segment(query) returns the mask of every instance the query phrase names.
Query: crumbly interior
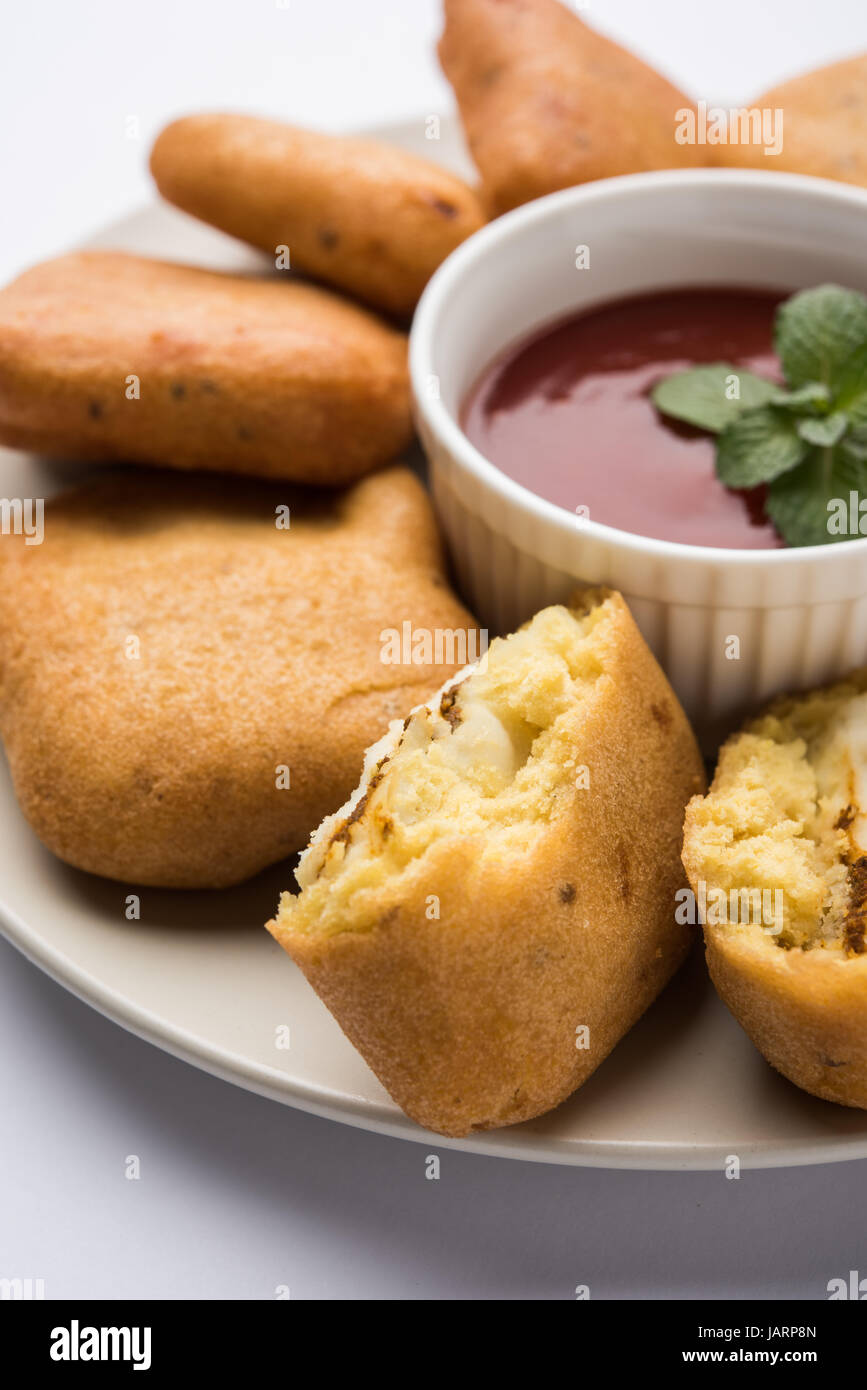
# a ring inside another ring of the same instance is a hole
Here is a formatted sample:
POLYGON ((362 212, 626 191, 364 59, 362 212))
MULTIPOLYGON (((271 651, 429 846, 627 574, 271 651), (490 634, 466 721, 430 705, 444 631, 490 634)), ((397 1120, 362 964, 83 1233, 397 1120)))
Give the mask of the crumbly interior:
POLYGON ((611 600, 600 590, 584 597, 585 609, 556 606, 542 611, 515 634, 494 641, 482 662, 453 678, 427 705, 418 707, 403 724, 393 724, 387 736, 368 751, 362 780, 349 802, 319 826, 295 873, 303 892, 298 899, 284 894, 280 918, 294 930, 326 935, 343 930, 363 930, 376 920, 374 897, 383 884, 419 869, 432 848, 447 839, 463 842, 478 836, 479 856, 513 856, 527 851, 576 785, 574 737, 576 710, 605 670, 605 635, 613 618, 611 600))
POLYGON ((842 684, 801 697, 783 698, 724 746, 711 790, 694 812, 689 850, 693 874, 700 873, 709 887, 721 888, 729 895, 748 888, 780 893, 783 929, 769 937, 783 949, 834 949, 849 955, 865 951, 865 908, 867 904, 867 669, 842 684))

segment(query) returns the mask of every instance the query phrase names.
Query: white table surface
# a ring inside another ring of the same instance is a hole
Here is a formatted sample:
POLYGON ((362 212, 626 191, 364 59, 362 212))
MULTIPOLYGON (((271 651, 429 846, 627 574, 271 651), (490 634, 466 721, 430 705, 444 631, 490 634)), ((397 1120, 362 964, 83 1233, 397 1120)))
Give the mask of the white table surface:
MULTIPOLYGON (((43 1278, 47 1297, 270 1298, 284 1285, 294 1298, 570 1299, 580 1283, 596 1298, 825 1297, 828 1280, 855 1268, 867 1275, 867 1162, 742 1175, 609 1172, 523 1164, 442 1151, 440 1181, 425 1178, 425 1156, 438 1148, 393 1141, 291 1111, 206 1076, 124 1032, 79 1003, 0 941, 0 1277, 43 1278), (140 1180, 124 1177, 129 1155, 140 1159, 140 1180)), ((248 109, 334 130, 448 110, 452 103, 431 51, 439 23, 437 0, 153 0, 144 5, 118 0, 41 0, 0 10, 0 278, 70 245, 152 196, 146 169, 148 143, 164 121, 189 109, 248 109)), ((688 0, 598 0, 584 9, 594 24, 641 51, 697 97, 730 106, 791 73, 867 47, 865 0, 733 0, 715 7, 688 0)))

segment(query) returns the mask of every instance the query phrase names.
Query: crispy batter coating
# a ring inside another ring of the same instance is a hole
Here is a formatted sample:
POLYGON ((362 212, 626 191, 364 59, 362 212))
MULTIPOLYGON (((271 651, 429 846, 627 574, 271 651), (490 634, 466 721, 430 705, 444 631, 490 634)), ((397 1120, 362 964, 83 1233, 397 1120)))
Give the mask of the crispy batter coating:
POLYGON ((485 217, 477 194, 458 177, 421 158, 375 140, 318 133, 246 115, 202 114, 177 120, 160 133, 151 154, 151 171, 163 196, 191 214, 274 255, 279 246, 289 246, 292 266, 393 315, 408 316, 434 270, 458 244, 483 224, 485 217))
POLYGON ((691 106, 688 98, 650 66, 584 24, 575 13, 555 0, 445 0, 445 29, 438 49, 442 66, 455 91, 467 139, 492 211, 498 214, 537 197, 590 180, 641 171, 710 163, 703 147, 676 143, 676 113, 691 106))
POLYGON ((319 827, 297 870, 301 896, 284 895, 276 921, 268 924, 400 1107, 426 1128, 456 1136, 531 1119, 559 1104, 589 1077, 679 968, 695 933, 675 920, 676 892, 686 883, 679 857, 684 805, 704 784, 704 768, 687 720, 619 595, 591 590, 564 607, 544 609, 513 637, 492 643, 485 671, 474 671, 368 750, 364 775, 350 802, 319 827))
POLYGON ((398 455, 412 436, 405 336, 364 310, 328 292, 275 275, 270 279, 227 275, 111 252, 73 254, 34 267, 0 293, 0 441, 16 447, 73 458, 123 461, 287 479, 329 486, 346 484, 398 455))
POLYGON ((0 536, 0 728, 18 801, 37 835, 54 853, 76 867, 130 883, 182 888, 221 887, 236 883, 302 846, 314 825, 352 789, 366 747, 390 718, 402 716, 456 668, 454 660, 384 665, 382 631, 409 621, 416 629, 466 629, 473 621, 447 588, 436 526, 423 486, 406 469, 376 473, 344 493, 163 473, 114 473, 46 505, 44 544, 28 546, 22 536, 0 536), (290 529, 277 528, 277 507, 290 507, 290 529))
POLYGON ((799 173, 867 186, 867 53, 801 75, 765 92, 749 105, 754 108, 782 111, 782 151, 778 154, 766 154, 762 143, 728 144, 719 148, 722 163, 738 166, 799 173))

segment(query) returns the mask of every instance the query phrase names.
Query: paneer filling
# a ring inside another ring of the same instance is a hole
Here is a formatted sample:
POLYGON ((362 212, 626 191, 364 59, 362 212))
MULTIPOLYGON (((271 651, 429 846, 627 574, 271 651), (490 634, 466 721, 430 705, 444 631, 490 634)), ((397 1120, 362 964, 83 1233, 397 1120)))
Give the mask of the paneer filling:
POLYGON ((691 815, 687 852, 693 880, 698 875, 730 895, 746 888, 780 893, 783 908, 782 927, 771 937, 780 948, 829 948, 851 956, 865 953, 867 913, 867 671, 844 684, 800 698, 783 699, 723 748, 712 789, 691 815))
POLYGON ((300 899, 284 896, 281 912, 292 914, 292 929, 325 933, 370 926, 365 911, 365 893, 418 866, 432 847, 447 839, 478 837, 479 856, 519 854, 528 850, 576 785, 574 738, 576 711, 603 673, 613 609, 604 593, 593 592, 582 609, 557 606, 543 610, 513 636, 493 641, 484 661, 454 677, 427 705, 416 708, 403 724, 393 723, 388 734, 368 751, 360 785, 344 807, 321 823, 295 873, 303 892, 300 899))

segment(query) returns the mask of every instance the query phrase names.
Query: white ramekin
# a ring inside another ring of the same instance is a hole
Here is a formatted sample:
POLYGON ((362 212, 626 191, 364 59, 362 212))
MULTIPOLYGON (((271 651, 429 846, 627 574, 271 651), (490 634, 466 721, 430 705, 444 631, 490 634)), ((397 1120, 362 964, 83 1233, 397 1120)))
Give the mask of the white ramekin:
POLYGON ((832 280, 867 291, 867 191, 812 178, 747 171, 698 170, 635 175, 597 182, 537 200, 491 223, 452 254, 428 284, 412 325, 410 359, 417 423, 430 464, 433 495, 464 596, 491 634, 510 630, 545 604, 562 600, 578 581, 614 586, 622 592, 708 749, 747 710, 780 690, 803 688, 835 677, 867 660, 867 538, 821 547, 766 551, 705 548, 649 539, 574 516, 505 476, 470 443, 459 425, 460 404, 481 370, 504 348, 548 322, 595 303, 666 287, 726 284, 792 290, 832 280), (589 269, 576 268, 578 247, 589 247, 589 269))

